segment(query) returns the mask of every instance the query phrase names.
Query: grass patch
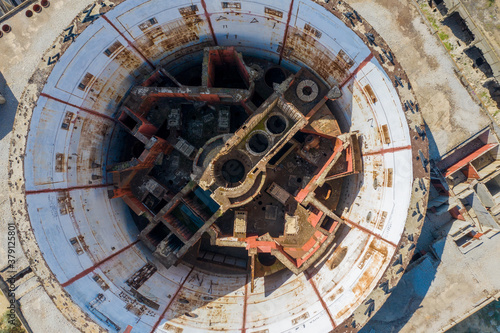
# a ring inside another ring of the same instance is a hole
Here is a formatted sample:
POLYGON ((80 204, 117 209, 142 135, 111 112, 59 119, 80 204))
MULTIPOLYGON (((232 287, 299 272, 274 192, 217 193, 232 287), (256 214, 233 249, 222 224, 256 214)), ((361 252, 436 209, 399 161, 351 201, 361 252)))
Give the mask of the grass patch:
POLYGON ((495 0, 487 0, 488 7, 494 6, 493 5, 495 2, 495 0))
POLYGON ((438 34, 439 38, 443 41, 445 41, 449 39, 449 35, 447 33, 443 32, 438 32, 438 34))
POLYGON ((449 51, 453 50, 454 48, 452 44, 448 42, 444 42, 444 44, 445 48, 449 51))
POLYGON ((428 20, 431 24, 431 25, 435 30, 439 30, 439 27, 437 23, 437 20, 427 12, 426 11, 426 16, 428 20))

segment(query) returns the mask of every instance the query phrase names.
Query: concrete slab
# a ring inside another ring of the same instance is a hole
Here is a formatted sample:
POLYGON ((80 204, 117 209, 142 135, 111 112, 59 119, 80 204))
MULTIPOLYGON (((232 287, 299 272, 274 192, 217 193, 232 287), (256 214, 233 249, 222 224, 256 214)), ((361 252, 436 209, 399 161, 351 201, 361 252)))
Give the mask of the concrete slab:
POLYGON ((389 45, 408 75, 419 102, 422 114, 430 130, 429 135, 431 158, 438 158, 489 124, 489 118, 472 99, 455 72, 455 67, 448 54, 436 37, 425 24, 413 2, 400 0, 347 0, 349 4, 368 20, 389 45))

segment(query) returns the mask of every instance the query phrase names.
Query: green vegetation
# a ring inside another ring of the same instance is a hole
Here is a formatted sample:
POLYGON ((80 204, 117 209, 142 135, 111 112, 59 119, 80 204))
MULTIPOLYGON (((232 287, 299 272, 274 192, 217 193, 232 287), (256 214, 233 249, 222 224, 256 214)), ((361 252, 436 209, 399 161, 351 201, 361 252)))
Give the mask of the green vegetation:
POLYGON ((437 22, 435 18, 429 15, 427 15, 427 17, 429 21, 430 22, 432 27, 436 30, 439 30, 439 25, 438 27, 437 22))
POLYGON ((447 33, 443 32, 438 32, 438 34, 439 38, 443 41, 445 41, 449 39, 449 35, 447 33))
POLYGON ((491 7, 495 2, 495 0, 487 0, 488 6, 489 7, 491 7))
POLYGON ((9 310, 2 315, 0 323, 0 333, 26 333, 25 329, 23 328, 21 323, 17 317, 18 316, 11 317, 9 310))
POLYGON ((444 42, 443 45, 444 43, 445 48, 449 51, 453 50, 454 48, 452 44, 448 42, 444 42))

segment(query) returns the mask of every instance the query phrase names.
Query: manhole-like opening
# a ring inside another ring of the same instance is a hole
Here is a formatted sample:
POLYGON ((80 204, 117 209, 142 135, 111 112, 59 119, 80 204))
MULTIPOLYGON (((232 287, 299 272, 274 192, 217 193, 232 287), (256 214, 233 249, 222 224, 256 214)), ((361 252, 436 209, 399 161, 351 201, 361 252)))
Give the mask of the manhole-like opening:
POLYGON ((286 78, 286 76, 284 72, 281 68, 277 67, 273 67, 268 70, 265 74, 265 81, 268 86, 272 88, 274 83, 281 84, 286 78))
POLYGON ((302 89, 303 94, 307 96, 311 95, 313 91, 311 87, 309 86, 307 86, 302 89))
POLYGON ((267 120, 266 125, 268 130, 273 134, 280 134, 284 132, 287 126, 286 121, 282 116, 277 115, 273 115, 267 120))
POLYGON ((258 154, 262 153, 268 149, 269 145, 269 140, 264 134, 258 133, 254 135, 253 135, 248 142, 248 148, 253 152, 258 154))
POLYGON ((296 92, 298 97, 303 101, 306 102, 311 102, 317 98, 318 97, 319 89, 318 85, 313 81, 308 79, 301 81, 297 86, 296 92))
POLYGON ((33 12, 31 10, 27 10, 25 14, 27 18, 28 17, 29 18, 33 16, 33 12))
POLYGON ((245 176, 245 169, 243 164, 240 160, 232 159, 227 161, 223 164, 221 171, 222 172, 222 176, 227 182, 232 183, 236 183, 241 181, 245 176))
POLYGON ((276 257, 268 253, 259 253, 258 255, 258 259, 261 264, 265 266, 272 266, 276 261, 276 257))

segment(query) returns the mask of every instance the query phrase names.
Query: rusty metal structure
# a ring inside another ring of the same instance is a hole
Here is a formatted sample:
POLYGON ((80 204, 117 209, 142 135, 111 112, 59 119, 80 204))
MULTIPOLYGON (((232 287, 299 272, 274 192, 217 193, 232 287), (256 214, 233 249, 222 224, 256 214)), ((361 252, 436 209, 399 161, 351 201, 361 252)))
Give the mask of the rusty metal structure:
MULTIPOLYGON (((411 259, 426 211, 430 171, 426 133, 417 101, 404 71, 386 43, 362 17, 343 2, 302 0, 232 1, 116 0, 91 4, 48 50, 20 102, 11 149, 10 177, 12 210, 24 252, 53 302, 74 327, 85 332, 321 332, 357 332, 382 305, 411 259)), ((471 163, 468 159, 455 165, 461 170, 471 163)))

